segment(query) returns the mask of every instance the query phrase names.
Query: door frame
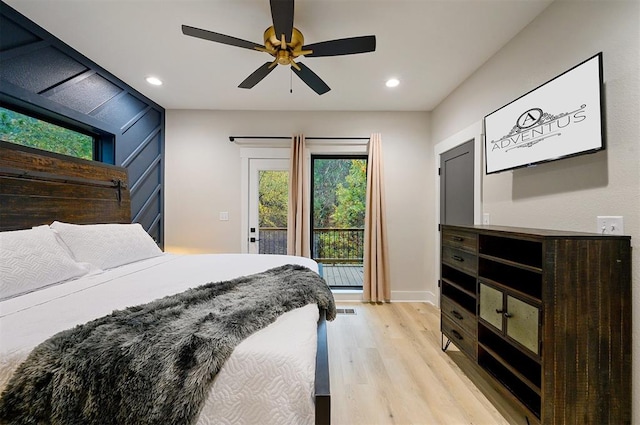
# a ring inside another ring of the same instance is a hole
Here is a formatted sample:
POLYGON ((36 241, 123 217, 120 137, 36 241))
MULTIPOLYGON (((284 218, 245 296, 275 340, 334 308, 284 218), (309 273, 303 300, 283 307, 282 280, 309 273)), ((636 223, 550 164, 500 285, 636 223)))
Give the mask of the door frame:
POLYGON ((433 244, 434 248, 434 271, 433 278, 434 286, 432 291, 428 291, 428 297, 433 304, 439 307, 440 297, 440 289, 437 284, 440 278, 440 270, 438 265, 440 264, 440 231, 437 229, 440 222, 440 198, 441 194, 440 185, 440 177, 438 173, 442 154, 473 139, 474 141, 474 187, 473 191, 474 195, 474 224, 480 224, 482 220, 482 154, 483 150, 482 143, 484 139, 482 120, 476 123, 436 144, 434 147, 434 171, 435 175, 434 182, 435 205, 434 212, 435 221, 432 226, 435 230, 433 244))

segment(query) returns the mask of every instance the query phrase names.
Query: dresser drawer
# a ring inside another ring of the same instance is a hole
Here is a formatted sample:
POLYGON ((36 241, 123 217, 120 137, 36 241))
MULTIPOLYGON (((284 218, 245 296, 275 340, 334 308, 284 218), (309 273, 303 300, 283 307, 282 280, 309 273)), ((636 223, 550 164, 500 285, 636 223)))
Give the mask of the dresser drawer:
POLYGON ((477 271, 477 265, 478 263, 477 256, 473 254, 446 246, 442 246, 442 262, 457 269, 472 275, 476 275, 477 271))
POLYGON ((477 338, 468 333, 459 326, 458 326, 447 316, 441 316, 441 331, 449 340, 461 350, 474 359, 477 357, 477 338))
POLYGON ((451 299, 445 296, 441 297, 441 313, 462 329, 473 336, 477 336, 477 320, 476 315, 470 312, 451 299))
POLYGON ((463 250, 468 252, 475 253, 477 252, 477 234, 458 230, 448 229, 443 229, 442 234, 442 245, 463 250))

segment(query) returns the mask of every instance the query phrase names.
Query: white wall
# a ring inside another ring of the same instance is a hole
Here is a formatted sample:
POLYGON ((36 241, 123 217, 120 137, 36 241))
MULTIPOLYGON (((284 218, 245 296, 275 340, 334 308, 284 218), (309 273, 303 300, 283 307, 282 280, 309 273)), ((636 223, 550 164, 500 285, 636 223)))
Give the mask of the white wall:
POLYGON ((634 423, 640 424, 640 109, 640 4, 637 0, 625 1, 572 1, 556 0, 528 26, 450 95, 431 114, 431 141, 436 143, 481 120, 487 114, 597 53, 603 51, 606 107, 606 125, 607 147, 603 152, 541 165, 537 167, 490 175, 483 178, 483 209, 490 214, 492 224, 595 232, 597 215, 623 215, 625 234, 632 235, 633 257, 633 386, 634 423))
POLYGON ((168 110, 166 114, 165 246, 167 251, 188 252, 241 252, 241 228, 247 224, 241 222, 241 169, 240 146, 229 142, 229 135, 276 135, 289 136, 296 132, 310 136, 345 137, 368 137, 373 131, 382 133, 387 204, 392 300, 427 300, 428 281, 434 274, 430 243, 424 237, 432 220, 432 198, 424 193, 429 191, 426 163, 431 163, 432 152, 428 142, 429 126, 429 114, 425 112, 370 113, 362 112, 270 112, 168 110), (230 221, 219 221, 219 214, 222 210, 229 212, 230 221))

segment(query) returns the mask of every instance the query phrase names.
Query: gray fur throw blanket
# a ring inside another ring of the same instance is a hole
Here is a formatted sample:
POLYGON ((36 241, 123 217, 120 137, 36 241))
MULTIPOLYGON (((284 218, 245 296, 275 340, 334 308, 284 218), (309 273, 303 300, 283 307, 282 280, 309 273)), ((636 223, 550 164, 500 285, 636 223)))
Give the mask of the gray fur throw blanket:
POLYGON ((0 398, 0 423, 17 424, 101 424, 135 425, 142 424, 190 424, 195 422, 216 374, 234 349, 244 338, 273 322, 282 313, 314 302, 327 311, 327 320, 334 320, 336 312, 333 297, 325 281, 310 269, 296 265, 285 265, 260 273, 224 282, 211 283, 141 305, 125 309, 57 334, 35 348, 17 370, 0 398))

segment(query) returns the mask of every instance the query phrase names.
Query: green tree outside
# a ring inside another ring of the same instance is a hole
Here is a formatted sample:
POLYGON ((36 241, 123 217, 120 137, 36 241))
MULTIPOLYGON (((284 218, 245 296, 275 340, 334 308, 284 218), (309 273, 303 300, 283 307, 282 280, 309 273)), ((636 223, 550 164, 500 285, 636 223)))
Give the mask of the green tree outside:
POLYGON ((337 194, 336 189, 345 179, 349 172, 350 164, 349 160, 314 158, 313 181, 313 224, 315 228, 325 228, 334 227, 333 216, 337 202, 337 194))
POLYGON ((259 171, 259 202, 258 206, 259 212, 259 228, 287 228, 288 200, 288 181, 289 175, 287 171, 265 170, 259 171))
POLYGON ((336 202, 333 213, 331 217, 336 227, 341 228, 364 228, 366 193, 366 181, 367 161, 362 159, 350 160, 350 165, 349 172, 345 177, 344 182, 338 183, 336 190, 336 202))
POLYGON ((93 151, 94 141, 93 137, 62 127, 4 108, 0 107, 0 139, 8 142, 89 160, 93 159, 93 151))

